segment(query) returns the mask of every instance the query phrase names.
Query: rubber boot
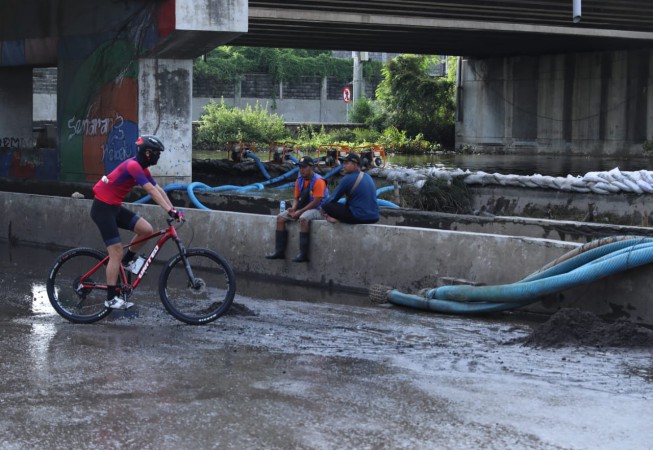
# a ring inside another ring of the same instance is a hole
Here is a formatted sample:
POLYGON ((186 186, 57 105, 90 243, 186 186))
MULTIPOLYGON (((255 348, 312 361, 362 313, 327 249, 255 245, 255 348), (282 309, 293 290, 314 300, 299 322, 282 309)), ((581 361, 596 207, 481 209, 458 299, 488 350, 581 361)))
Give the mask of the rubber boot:
POLYGON ((287 244, 288 236, 288 230, 281 230, 283 231, 276 230, 275 237, 275 252, 271 254, 264 256, 268 259, 285 259, 285 249, 287 244))
POLYGON ((310 239, 310 233, 300 232, 299 237, 299 243, 300 253, 296 257, 291 260, 294 262, 309 262, 308 254, 310 239))

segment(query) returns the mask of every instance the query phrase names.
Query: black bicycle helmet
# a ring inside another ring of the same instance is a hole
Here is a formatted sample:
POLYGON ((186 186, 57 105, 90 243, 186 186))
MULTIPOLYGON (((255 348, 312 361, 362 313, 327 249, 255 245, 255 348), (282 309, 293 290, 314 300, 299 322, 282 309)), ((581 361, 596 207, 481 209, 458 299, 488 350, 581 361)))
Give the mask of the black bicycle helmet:
POLYGON ((152 135, 142 135, 136 140, 135 145, 137 146, 136 161, 144 168, 156 165, 160 157, 161 152, 164 151, 164 145, 159 137, 152 135))
POLYGON ((160 138, 154 135, 142 135, 137 139, 135 143, 139 150, 139 151, 143 151, 148 149, 161 152, 165 150, 164 145, 160 138))

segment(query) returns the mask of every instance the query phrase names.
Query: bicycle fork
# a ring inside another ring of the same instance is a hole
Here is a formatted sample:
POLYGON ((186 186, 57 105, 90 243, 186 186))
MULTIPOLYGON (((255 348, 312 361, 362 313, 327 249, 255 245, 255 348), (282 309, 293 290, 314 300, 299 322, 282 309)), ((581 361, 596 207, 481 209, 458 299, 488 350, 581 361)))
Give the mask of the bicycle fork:
POLYGON ((190 288, 195 289, 201 289, 201 282, 195 278, 191 267, 187 257, 186 248, 180 240, 175 240, 185 268, 188 278, 188 284, 190 288))

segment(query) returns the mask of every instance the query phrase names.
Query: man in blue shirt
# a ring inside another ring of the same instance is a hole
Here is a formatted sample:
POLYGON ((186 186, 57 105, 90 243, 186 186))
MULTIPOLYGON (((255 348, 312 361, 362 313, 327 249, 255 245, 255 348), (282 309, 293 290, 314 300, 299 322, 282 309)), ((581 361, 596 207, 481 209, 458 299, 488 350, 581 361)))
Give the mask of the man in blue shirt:
POLYGON ((371 177, 360 170, 361 159, 358 154, 350 153, 343 160, 343 167, 346 174, 331 195, 325 199, 322 209, 326 214, 326 220, 332 223, 341 222, 352 224, 369 224, 376 223, 379 219, 379 210, 376 193, 376 187, 371 177), (342 204, 337 202, 342 196, 346 196, 346 202, 342 204))

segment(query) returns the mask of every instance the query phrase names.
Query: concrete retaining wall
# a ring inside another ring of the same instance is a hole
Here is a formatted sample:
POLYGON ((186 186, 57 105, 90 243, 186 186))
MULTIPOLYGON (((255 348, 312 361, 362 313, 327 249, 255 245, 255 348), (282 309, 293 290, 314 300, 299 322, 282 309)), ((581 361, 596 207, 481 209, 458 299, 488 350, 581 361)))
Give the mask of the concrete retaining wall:
MULTIPOLYGON (((263 256, 273 249, 275 216, 187 209, 188 222, 179 232, 189 246, 208 246, 226 256, 240 275, 249 274, 328 288, 366 289, 375 284, 383 284, 408 292, 434 287, 450 278, 457 278, 479 283, 496 284, 515 282, 581 244, 553 240, 417 228, 404 228, 382 225, 350 225, 319 222, 313 223, 310 264, 297 264, 289 261, 269 261, 263 256)), ((67 198, 0 192, 0 206, 4 212, 0 219, 1 238, 9 241, 71 247, 82 246, 103 247, 99 234, 89 217, 91 201, 67 198)), ((653 310, 648 299, 652 286, 651 267, 644 267, 585 286, 569 290, 546 298, 530 307, 530 311, 550 313, 564 306, 577 306, 607 317, 623 317, 638 323, 653 324, 653 310)), ((164 215, 157 205, 129 205, 132 209, 152 221, 155 227, 165 226, 164 215)), ((288 255, 293 256, 298 250, 298 227, 291 224, 288 255)))
POLYGON ((496 215, 531 217, 539 217, 583 221, 593 221, 599 223, 631 226, 636 227, 648 227, 653 221, 652 195, 640 195, 624 193, 605 195, 590 193, 573 193, 555 190, 522 188, 502 186, 471 187, 472 197, 472 206, 474 210, 487 212, 496 215))

